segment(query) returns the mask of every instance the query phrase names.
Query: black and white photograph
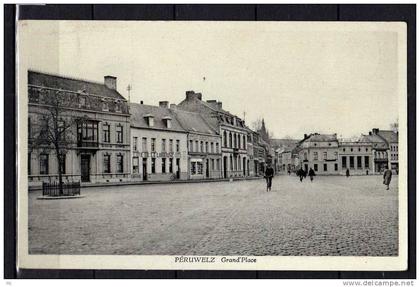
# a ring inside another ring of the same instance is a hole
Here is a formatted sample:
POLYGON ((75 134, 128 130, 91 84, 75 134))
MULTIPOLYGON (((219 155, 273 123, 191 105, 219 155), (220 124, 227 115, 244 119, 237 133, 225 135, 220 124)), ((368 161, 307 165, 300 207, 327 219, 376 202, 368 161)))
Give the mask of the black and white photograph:
POLYGON ((300 270, 405 270, 407 263, 407 84, 406 24, 399 22, 267 22, 77 21, 31 21, 18 22, 19 190, 19 265, 24 268, 80 268, 300 270))

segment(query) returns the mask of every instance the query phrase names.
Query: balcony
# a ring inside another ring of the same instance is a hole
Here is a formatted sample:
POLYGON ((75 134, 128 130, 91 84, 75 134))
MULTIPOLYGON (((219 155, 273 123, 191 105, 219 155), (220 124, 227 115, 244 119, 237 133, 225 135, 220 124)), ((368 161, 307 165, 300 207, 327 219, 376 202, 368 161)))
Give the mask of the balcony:
POLYGON ((99 145, 98 141, 84 140, 78 140, 77 145, 78 148, 85 149, 89 149, 94 150, 99 149, 99 145))

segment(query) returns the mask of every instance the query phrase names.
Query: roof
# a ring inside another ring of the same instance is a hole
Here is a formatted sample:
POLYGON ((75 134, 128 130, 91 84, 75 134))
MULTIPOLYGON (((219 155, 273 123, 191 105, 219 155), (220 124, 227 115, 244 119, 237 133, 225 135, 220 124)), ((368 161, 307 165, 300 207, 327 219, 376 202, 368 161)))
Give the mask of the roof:
POLYGON ((31 85, 41 86, 51 88, 59 89, 76 92, 80 92, 82 91, 87 94, 102 96, 108 97, 116 99, 125 100, 125 98, 117 91, 109 88, 105 86, 105 84, 73 78, 50 74, 43 73, 29 70, 28 73, 28 84, 31 85))
POLYGON ((387 141, 388 145, 390 143, 398 143, 398 133, 395 132, 391 130, 379 130, 378 133, 379 136, 387 141))
POLYGON ((362 135, 360 139, 360 142, 367 142, 372 143, 374 147, 383 148, 387 148, 388 145, 387 144, 385 140, 379 136, 374 134, 371 134, 367 135, 362 135))
POLYGON ((172 131, 178 131, 185 132, 184 128, 180 124, 172 110, 156 106, 147 105, 134 103, 130 103, 131 122, 131 126, 137 128, 158 129, 172 131), (150 128, 144 117, 152 115, 154 119, 154 126, 150 128), (167 127, 163 120, 167 117, 171 117, 171 128, 167 128, 167 127))
POLYGON ((217 133, 204 119, 199 113, 192 112, 176 109, 177 110, 172 110, 181 126, 187 131, 190 132, 205 133, 203 134, 217 135, 217 133))
POLYGON ((319 134, 315 133, 315 134, 308 135, 310 136, 304 141, 311 142, 322 142, 337 141, 337 135, 335 134, 319 134))

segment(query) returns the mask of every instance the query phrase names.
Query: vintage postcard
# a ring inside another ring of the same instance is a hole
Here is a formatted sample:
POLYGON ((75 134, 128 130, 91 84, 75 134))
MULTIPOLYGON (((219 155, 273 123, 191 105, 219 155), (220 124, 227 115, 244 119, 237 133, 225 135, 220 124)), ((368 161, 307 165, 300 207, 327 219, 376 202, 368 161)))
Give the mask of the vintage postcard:
POLYGON ((115 269, 302 270, 406 270, 407 263, 407 39, 405 22, 297 22, 39 21, 18 21, 17 47, 18 131, 18 268, 115 269))

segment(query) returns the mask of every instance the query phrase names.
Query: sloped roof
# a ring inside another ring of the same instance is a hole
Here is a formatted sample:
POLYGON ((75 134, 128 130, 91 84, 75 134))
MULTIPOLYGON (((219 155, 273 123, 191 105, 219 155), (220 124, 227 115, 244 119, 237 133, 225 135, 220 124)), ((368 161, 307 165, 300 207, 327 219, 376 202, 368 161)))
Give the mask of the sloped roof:
POLYGON ((177 110, 172 110, 181 126, 187 131, 208 134, 213 135, 217 135, 216 131, 207 123, 199 113, 197 113, 176 109, 177 110))
POLYGON ((387 148, 388 145, 387 144, 384 139, 383 139, 377 135, 373 134, 368 134, 370 135, 362 135, 360 139, 360 142, 367 142, 372 143, 374 147, 381 148, 387 148))
POLYGON ((105 84, 78 79, 49 74, 33 71, 28 71, 28 84, 33 85, 65 90, 76 92, 83 92, 88 94, 108 97, 117 99, 122 100, 126 100, 118 91, 111 89, 105 86, 105 84))
POLYGON ((322 142, 337 141, 337 135, 335 134, 312 134, 304 141, 313 142, 322 142))
POLYGON ((398 134, 393 131, 389 130, 379 130, 378 133, 378 135, 384 139, 389 143, 398 143, 398 134))
POLYGON ((134 103, 130 103, 131 122, 131 126, 138 128, 157 129, 171 131, 178 131, 185 132, 184 128, 182 127, 173 111, 169 109, 156 106, 147 105, 134 103), (154 126, 150 128, 145 118, 146 114, 148 116, 153 116, 154 120, 154 126), (163 121, 165 117, 171 117, 171 128, 167 128, 166 124, 163 121))

